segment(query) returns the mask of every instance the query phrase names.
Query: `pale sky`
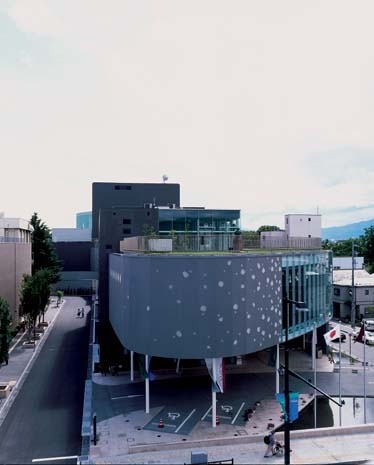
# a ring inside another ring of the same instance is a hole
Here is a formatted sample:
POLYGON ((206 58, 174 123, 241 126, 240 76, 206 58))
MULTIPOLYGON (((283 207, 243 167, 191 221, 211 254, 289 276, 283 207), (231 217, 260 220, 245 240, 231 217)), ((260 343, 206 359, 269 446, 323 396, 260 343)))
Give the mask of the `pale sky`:
POLYGON ((242 209, 242 229, 254 229, 263 224, 283 225, 283 214, 321 212, 324 227, 374 218, 374 2, 370 0, 107 0, 2 0, 0 4, 0 151, 1 155, 0 209, 5 215, 28 218, 36 210, 49 227, 74 227, 76 212, 91 209, 91 182, 162 182, 162 175, 167 174, 170 182, 181 184, 181 206, 242 209))

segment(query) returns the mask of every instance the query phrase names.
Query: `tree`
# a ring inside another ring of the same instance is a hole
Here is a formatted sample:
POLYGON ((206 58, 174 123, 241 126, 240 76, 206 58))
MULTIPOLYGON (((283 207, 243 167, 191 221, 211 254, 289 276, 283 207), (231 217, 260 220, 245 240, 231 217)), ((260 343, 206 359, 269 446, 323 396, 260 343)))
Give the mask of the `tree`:
POLYGON ((259 233, 267 231, 280 231, 280 228, 278 226, 272 225, 263 225, 259 227, 257 231, 259 233))
POLYGON ((52 271, 49 269, 41 269, 31 276, 29 275, 24 275, 23 281, 21 287, 21 304, 23 315, 25 318, 30 339, 32 329, 35 329, 37 318, 43 316, 44 321, 44 315, 50 296, 50 289, 51 275, 52 271))
POLYGON ((30 221, 33 228, 31 237, 32 239, 32 257, 33 255, 32 274, 33 274, 42 269, 49 269, 50 283, 55 283, 59 280, 60 264, 55 251, 50 230, 40 218, 39 218, 37 213, 34 213, 30 221))
POLYGON ((360 242, 361 252, 364 257, 365 264, 369 272, 372 273, 374 272, 374 226, 370 226, 364 230, 364 234, 360 238, 360 242))
POLYGON ((11 317, 9 309, 9 305, 7 301, 0 297, 0 364, 5 361, 8 365, 8 360, 9 348, 11 337, 10 331, 11 321, 11 317))

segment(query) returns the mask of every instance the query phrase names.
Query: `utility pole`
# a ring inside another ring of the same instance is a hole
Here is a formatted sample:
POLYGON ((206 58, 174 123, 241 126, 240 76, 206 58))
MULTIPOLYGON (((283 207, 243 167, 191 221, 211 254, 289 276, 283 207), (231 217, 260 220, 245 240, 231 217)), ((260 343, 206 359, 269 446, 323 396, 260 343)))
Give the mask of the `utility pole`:
POLYGON ((352 278, 351 305, 351 326, 354 330, 355 326, 355 285, 354 281, 355 261, 355 248, 354 239, 352 239, 352 278))

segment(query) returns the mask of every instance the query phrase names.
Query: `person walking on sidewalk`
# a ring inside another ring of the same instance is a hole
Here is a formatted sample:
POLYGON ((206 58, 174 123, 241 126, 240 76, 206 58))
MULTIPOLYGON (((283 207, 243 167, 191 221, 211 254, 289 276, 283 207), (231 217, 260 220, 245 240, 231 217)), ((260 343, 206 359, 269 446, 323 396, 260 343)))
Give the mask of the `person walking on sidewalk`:
POLYGON ((81 312, 80 308, 78 308, 77 313, 77 314, 78 319, 81 315, 81 312))
POLYGON ((85 312, 84 313, 84 308, 83 306, 81 313, 81 317, 84 318, 85 312))
POLYGON ((268 457, 273 456, 273 449, 275 442, 274 433, 271 431, 269 434, 264 437, 264 442, 267 446, 267 449, 265 453, 264 457, 268 457))

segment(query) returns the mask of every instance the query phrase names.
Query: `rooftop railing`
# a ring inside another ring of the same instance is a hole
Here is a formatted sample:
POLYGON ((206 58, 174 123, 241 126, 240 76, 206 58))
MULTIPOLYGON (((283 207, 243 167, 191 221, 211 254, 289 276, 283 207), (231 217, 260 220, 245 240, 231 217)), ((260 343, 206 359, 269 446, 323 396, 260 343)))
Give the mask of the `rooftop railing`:
POLYGON ((120 248, 121 252, 129 251, 146 252, 170 252, 178 253, 201 252, 231 252, 236 253, 241 252, 260 251, 265 252, 269 250, 300 250, 321 249, 321 238, 304 238, 274 239, 265 241, 260 241, 260 239, 244 240, 241 234, 213 233, 197 233, 195 234, 185 234, 141 236, 126 238, 121 242, 120 248))

